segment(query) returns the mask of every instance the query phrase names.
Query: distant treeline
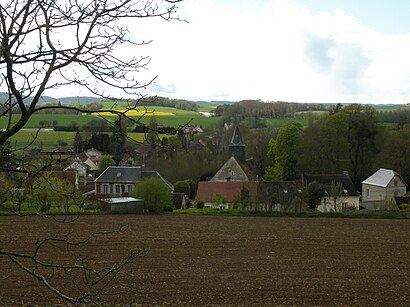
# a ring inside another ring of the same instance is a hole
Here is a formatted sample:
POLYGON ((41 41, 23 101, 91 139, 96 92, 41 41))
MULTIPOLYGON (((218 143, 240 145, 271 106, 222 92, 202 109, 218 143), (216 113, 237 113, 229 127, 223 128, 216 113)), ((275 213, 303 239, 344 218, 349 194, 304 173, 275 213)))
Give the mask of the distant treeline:
POLYGON ((177 109, 189 111, 197 111, 198 107, 196 103, 191 101, 180 99, 172 99, 165 97, 160 97, 157 96, 153 97, 147 97, 136 101, 138 106, 159 106, 175 108, 177 109))
MULTIPOLYGON (((46 103, 48 104, 44 104, 44 106, 55 107, 53 108, 46 109, 36 112, 38 114, 54 114, 77 115, 81 113, 81 111, 76 110, 64 107, 65 106, 58 103, 46 103)), ((90 111, 95 112, 100 110, 103 109, 104 105, 102 103, 98 102, 91 102, 93 103, 88 103, 83 105, 79 105, 75 106, 75 108, 86 111, 90 111)), ((21 112, 20 108, 16 107, 14 108, 13 109, 13 114, 21 114, 21 112)))
POLYGON ((308 103, 276 102, 264 102, 260 100, 244 100, 237 103, 229 105, 219 105, 214 112, 216 116, 235 117, 249 117, 272 118, 285 118, 294 117, 296 113, 300 112, 315 111, 322 111, 330 109, 330 105, 313 103, 308 103))
MULTIPOLYGON (((173 127, 169 127, 165 126, 166 127, 159 127, 155 128, 155 132, 156 132, 159 134, 163 134, 174 135, 177 133, 177 129, 173 127)), ((150 128, 144 125, 137 125, 133 130, 133 132, 142 133, 148 133, 150 130, 150 128)))
POLYGON ((403 108, 391 111, 379 111, 379 118, 381 122, 386 123, 391 123, 395 124, 400 128, 404 128, 402 127, 406 124, 410 124, 410 107, 405 107, 403 108))

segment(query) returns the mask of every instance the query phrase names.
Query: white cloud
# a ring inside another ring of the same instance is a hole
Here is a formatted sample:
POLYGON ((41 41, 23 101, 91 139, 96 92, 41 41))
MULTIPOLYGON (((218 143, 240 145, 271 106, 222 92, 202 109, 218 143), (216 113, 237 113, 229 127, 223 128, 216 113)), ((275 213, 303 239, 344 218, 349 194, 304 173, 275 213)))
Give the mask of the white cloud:
POLYGON ((215 0, 186 0, 180 4, 179 15, 190 23, 155 20, 139 22, 129 27, 134 38, 153 39, 151 46, 126 50, 139 55, 150 55, 152 59, 148 70, 140 72, 139 76, 148 80, 158 75, 155 85, 148 88, 148 93, 197 100, 228 100, 253 99, 316 102, 409 103, 407 96, 410 92, 410 34, 393 35, 376 32, 361 25, 360 21, 342 11, 311 13, 307 7, 290 0, 273 0, 244 8, 240 5, 236 10, 220 4, 215 0))

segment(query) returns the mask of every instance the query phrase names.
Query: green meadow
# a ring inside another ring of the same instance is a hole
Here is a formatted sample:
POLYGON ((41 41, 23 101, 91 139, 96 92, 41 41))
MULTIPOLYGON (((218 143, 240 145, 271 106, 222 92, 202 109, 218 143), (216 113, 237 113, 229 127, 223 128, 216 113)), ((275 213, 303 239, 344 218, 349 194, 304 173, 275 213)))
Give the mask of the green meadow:
MULTIPOLYGON (((73 145, 73 140, 75 132, 51 131, 47 129, 42 129, 37 133, 37 129, 32 129, 26 130, 26 129, 20 131, 10 139, 11 145, 16 148, 21 148, 26 146, 32 142, 35 137, 35 141, 33 142, 32 147, 39 147, 45 149, 55 149, 61 141, 66 142, 69 146, 73 145)), ((129 132, 127 135, 129 139, 138 142, 144 142, 144 134, 140 133, 129 132)), ((163 135, 159 135, 160 139, 163 135)))
MULTIPOLYGON (((149 124, 151 116, 155 115, 157 123, 163 124, 165 126, 173 126, 175 127, 182 126, 188 123, 195 125, 202 126, 206 128, 212 126, 217 120, 217 118, 209 118, 197 112, 181 110, 167 107, 141 107, 137 109, 141 112, 135 115, 130 111, 129 115, 132 119, 137 120, 144 124, 149 124), (145 116, 140 116, 145 113, 146 112, 145 116)), ((71 122, 76 122, 77 126, 81 127, 90 121, 101 116, 109 120, 115 121, 116 116, 101 113, 92 115, 88 114, 76 115, 54 114, 34 114, 30 119, 24 128, 39 128, 41 120, 56 121, 58 126, 69 126, 71 122)), ((7 118, 0 118, 0 129, 4 129, 7 124, 7 118)), ((15 114, 12 121, 17 121, 20 116, 15 114)), ((123 110, 125 106, 118 106, 116 110, 123 110)))

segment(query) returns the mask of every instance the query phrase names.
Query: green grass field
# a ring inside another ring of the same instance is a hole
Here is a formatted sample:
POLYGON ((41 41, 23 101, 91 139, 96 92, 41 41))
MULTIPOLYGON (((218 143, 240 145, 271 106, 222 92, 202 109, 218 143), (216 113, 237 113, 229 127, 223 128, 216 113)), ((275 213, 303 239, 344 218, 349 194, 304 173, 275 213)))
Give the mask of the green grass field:
MULTIPOLYGON (((199 125, 206 128, 212 126, 217 120, 217 118, 210 118, 196 112, 180 110, 174 108, 164 107, 147 107, 146 109, 149 113, 141 118, 141 115, 129 116, 135 120, 141 119, 139 120, 145 124, 149 124, 151 116, 156 112, 160 113, 156 116, 156 121, 166 126, 171 126, 178 127, 190 123, 193 125, 199 125), (161 113, 166 113, 171 114, 168 116, 161 115, 161 113)), ((34 114, 30 119, 24 128, 36 128, 40 127, 40 121, 44 120, 53 121, 57 121, 57 126, 67 126, 72 122, 76 122, 79 127, 98 117, 98 115, 75 115, 53 114, 34 114)), ((0 129, 5 129, 7 122, 7 118, 0 118, 0 129)), ((100 114, 104 117, 114 121, 116 116, 100 114)), ((13 121, 17 121, 20 115, 16 115, 13 119, 13 121)), ((119 106, 118 109, 123 109, 124 106, 119 106)), ((138 108, 142 111, 145 111, 145 108, 138 108)))
MULTIPOLYGON (((46 130, 41 130, 32 145, 34 147, 40 147, 44 149, 55 149, 58 145, 59 141, 63 141, 70 146, 74 145, 73 144, 73 140, 75 132, 50 131, 46 130)), ((11 145, 16 148, 20 148, 24 147, 31 142, 35 137, 36 133, 36 129, 31 130, 22 130, 20 131, 10 139, 11 145)), ((144 142, 144 134, 131 132, 127 134, 130 139, 137 142, 144 142)), ((163 135, 159 135, 160 139, 163 135)))

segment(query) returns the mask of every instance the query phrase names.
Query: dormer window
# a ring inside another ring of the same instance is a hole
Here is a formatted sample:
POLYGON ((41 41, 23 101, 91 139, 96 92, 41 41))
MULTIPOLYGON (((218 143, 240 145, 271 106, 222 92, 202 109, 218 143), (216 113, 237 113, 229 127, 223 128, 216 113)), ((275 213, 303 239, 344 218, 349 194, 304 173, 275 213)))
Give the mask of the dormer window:
POLYGON ((122 175, 122 173, 120 172, 117 173, 117 178, 121 177, 122 175))
POLYGON ((344 194, 348 194, 348 190, 346 189, 344 189, 343 192, 344 194))

